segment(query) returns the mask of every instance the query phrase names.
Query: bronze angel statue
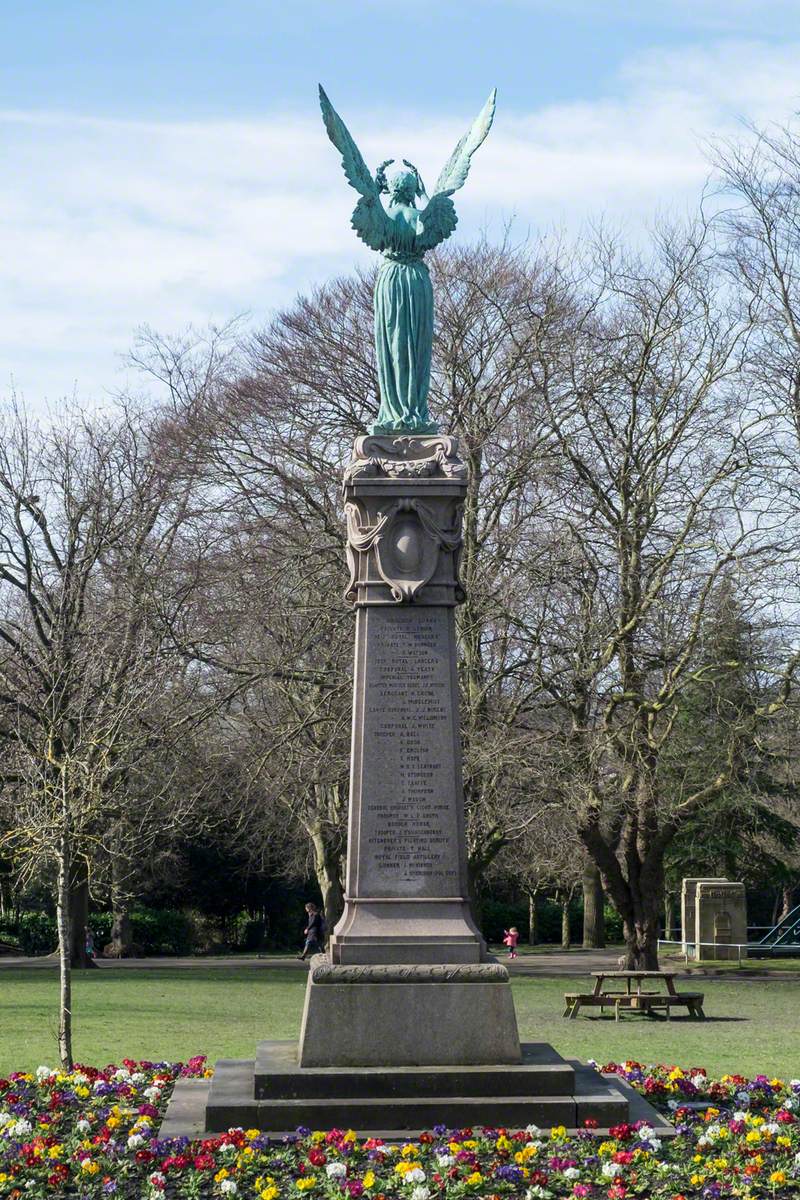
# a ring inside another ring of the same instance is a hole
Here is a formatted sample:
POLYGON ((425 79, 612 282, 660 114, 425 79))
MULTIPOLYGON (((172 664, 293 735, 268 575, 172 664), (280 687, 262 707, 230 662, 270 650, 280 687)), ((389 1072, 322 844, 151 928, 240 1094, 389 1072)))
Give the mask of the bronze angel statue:
POLYGON ((320 102, 327 133, 340 153, 347 181, 361 194, 352 215, 352 225, 361 240, 385 257, 374 289, 375 346, 380 390, 380 409, 370 433, 436 433, 438 427, 429 420, 428 405, 433 329, 433 291, 424 255, 452 234, 458 221, 451 195, 466 181, 472 156, 485 139, 494 119, 496 93, 494 89, 474 123, 458 143, 438 178, 432 197, 428 197, 417 168, 406 160, 386 176, 395 159, 385 160, 372 176, 351 136, 320 85, 320 102), (389 195, 386 207, 381 194, 389 195))

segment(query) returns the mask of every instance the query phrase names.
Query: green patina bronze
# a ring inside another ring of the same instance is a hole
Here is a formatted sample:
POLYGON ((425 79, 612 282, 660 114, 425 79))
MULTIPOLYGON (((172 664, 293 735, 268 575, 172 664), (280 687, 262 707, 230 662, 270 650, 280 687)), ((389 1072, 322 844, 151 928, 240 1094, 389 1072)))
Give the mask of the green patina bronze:
POLYGON ((349 132, 320 85, 320 103, 328 136, 340 152, 347 181, 361 194, 353 213, 352 225, 361 240, 384 256, 374 291, 375 346, 380 390, 380 410, 370 433, 436 433, 438 427, 430 421, 428 406, 433 330, 433 290, 423 255, 451 235, 457 225, 457 215, 450 196, 465 183, 472 156, 487 136, 494 117, 496 90, 492 92, 477 119, 458 143, 438 179, 432 197, 428 197, 417 168, 407 161, 387 177, 387 169, 395 160, 384 160, 373 178, 349 132), (389 203, 384 207, 381 194, 388 193, 389 203), (423 208, 416 208, 419 197, 425 200, 423 208))

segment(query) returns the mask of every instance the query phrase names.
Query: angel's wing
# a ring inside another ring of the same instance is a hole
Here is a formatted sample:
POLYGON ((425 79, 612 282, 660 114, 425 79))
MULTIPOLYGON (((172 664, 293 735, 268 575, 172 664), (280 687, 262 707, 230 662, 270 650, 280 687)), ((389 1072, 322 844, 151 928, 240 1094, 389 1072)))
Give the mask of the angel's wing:
POLYGON ((330 140, 339 151, 342 157, 342 163, 348 183, 365 197, 378 196, 378 189, 367 167, 359 150, 344 123, 332 106, 322 86, 319 84, 319 94, 323 120, 330 140))
POLYGON ((493 89, 480 113, 469 130, 460 140, 439 176, 434 191, 434 197, 438 194, 450 195, 464 184, 469 170, 471 157, 484 141, 492 125, 496 104, 496 89, 493 89))

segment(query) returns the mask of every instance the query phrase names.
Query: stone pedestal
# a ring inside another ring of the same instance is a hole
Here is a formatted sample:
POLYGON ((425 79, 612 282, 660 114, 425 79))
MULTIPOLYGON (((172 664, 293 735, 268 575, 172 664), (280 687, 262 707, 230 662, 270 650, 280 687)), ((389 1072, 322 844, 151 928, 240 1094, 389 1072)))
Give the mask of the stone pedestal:
POLYGON ((727 882, 724 877, 686 877, 682 879, 681 900, 681 927, 682 949, 685 954, 688 948, 694 945, 696 908, 696 892, 697 884, 701 882, 727 882))
POLYGON ((737 948, 747 943, 747 923, 745 887, 743 883, 717 880, 700 880, 696 885, 695 938, 695 961, 714 960, 738 960, 746 955, 746 950, 737 948))
POLYGON ((299 1052, 301 1065, 355 1066, 519 1063, 521 1053, 507 971, 490 961, 468 903, 454 609, 461 596, 457 567, 467 481, 454 438, 434 436, 370 436, 357 439, 344 484, 350 578, 345 598, 357 609, 347 872, 344 913, 330 937, 329 962, 315 961, 309 974, 299 1052))

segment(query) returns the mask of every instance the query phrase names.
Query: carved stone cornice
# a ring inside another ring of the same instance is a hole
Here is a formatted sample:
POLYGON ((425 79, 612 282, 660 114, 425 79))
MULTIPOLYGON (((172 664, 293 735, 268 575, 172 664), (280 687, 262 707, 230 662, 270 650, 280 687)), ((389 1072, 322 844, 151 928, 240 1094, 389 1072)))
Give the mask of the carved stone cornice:
POLYGON ((439 477, 450 479, 466 479, 468 470, 457 454, 458 444, 456 438, 442 435, 424 436, 367 435, 356 439, 353 458, 346 468, 344 478, 345 484, 358 478, 387 477, 397 479, 413 479, 439 477))
POLYGON ((485 983, 505 984, 509 981, 508 971, 502 964, 489 962, 454 964, 378 964, 339 965, 331 963, 327 955, 317 954, 310 959, 310 971, 313 984, 426 983, 485 983))

